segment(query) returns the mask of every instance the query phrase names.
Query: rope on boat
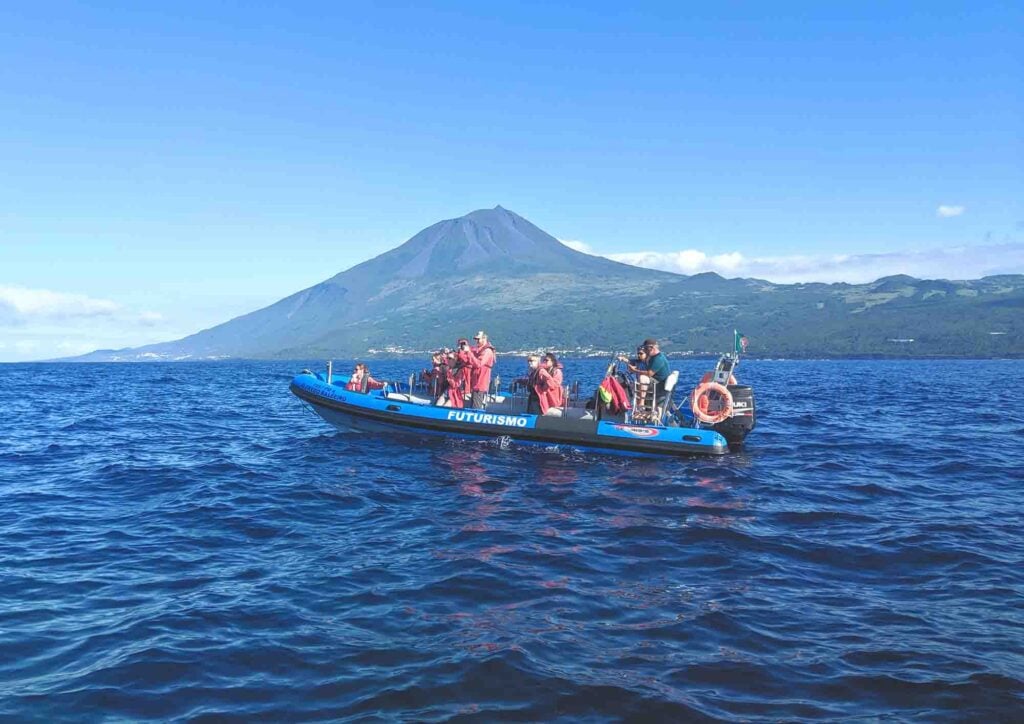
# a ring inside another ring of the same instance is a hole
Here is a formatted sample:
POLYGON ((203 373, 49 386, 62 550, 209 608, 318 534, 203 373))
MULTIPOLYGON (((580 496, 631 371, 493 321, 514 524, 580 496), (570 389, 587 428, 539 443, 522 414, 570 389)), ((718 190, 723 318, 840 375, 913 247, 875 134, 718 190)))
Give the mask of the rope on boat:
POLYGON ((320 421, 321 418, 315 411, 309 403, 304 400, 300 398, 296 398, 302 407, 308 411, 313 417, 320 421))

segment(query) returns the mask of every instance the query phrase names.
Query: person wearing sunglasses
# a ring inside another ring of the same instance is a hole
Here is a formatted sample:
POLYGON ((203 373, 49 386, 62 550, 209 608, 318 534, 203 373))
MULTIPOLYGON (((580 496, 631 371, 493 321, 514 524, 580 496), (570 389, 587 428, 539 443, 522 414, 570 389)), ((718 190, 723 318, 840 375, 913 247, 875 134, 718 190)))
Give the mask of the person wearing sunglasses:
POLYGON ((647 354, 646 366, 649 371, 648 374, 656 380, 662 386, 671 374, 670 364, 666 356, 661 351, 657 341, 651 337, 643 341, 643 347, 647 354))

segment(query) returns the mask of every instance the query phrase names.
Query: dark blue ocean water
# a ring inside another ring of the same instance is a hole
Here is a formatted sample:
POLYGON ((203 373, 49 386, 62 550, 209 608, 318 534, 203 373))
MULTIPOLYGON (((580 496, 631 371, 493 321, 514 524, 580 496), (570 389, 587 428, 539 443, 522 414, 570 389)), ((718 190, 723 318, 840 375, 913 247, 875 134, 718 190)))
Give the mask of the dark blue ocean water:
MULTIPOLYGON (((294 720, 354 719, 791 720, 855 717, 1020 721, 1024 712, 1024 362, 775 362, 747 361, 739 376, 756 387, 761 419, 744 452, 717 459, 642 461, 437 439, 365 437, 335 433, 288 394, 289 377, 310 363, 230 363, 0 366, 0 718, 41 720, 215 718, 294 720)), ((601 363, 573 362, 567 377, 596 375, 601 363)), ((707 363, 676 364, 693 381, 707 363)), ((377 363, 379 373, 408 371, 408 365, 377 363)))

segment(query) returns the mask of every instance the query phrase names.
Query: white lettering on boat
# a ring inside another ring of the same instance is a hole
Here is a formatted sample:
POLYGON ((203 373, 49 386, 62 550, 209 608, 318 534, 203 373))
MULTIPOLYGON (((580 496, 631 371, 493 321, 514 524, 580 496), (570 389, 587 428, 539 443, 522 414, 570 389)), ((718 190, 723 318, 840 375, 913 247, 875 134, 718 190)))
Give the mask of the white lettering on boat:
POLYGON ((447 419, 462 422, 469 422, 483 424, 525 428, 528 423, 528 418, 523 417, 453 410, 448 413, 447 419))

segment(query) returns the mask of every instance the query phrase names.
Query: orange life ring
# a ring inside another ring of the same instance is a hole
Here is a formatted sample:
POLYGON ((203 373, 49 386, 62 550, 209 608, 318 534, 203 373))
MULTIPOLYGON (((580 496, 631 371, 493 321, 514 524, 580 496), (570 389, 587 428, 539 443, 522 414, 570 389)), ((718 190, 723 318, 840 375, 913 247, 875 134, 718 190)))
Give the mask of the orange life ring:
POLYGON ((702 382, 693 392, 691 398, 691 408, 695 417, 702 422, 708 424, 717 424, 729 418, 733 410, 733 398, 727 387, 718 383, 710 382, 702 382), (710 396, 712 392, 716 393, 720 399, 716 400, 722 407, 716 411, 710 412, 711 400, 710 396))
MULTIPOLYGON (((707 372, 701 377, 700 384, 706 383, 712 380, 713 372, 707 372)), ((734 385, 738 384, 737 380, 734 375, 730 374, 728 385, 734 385)))

